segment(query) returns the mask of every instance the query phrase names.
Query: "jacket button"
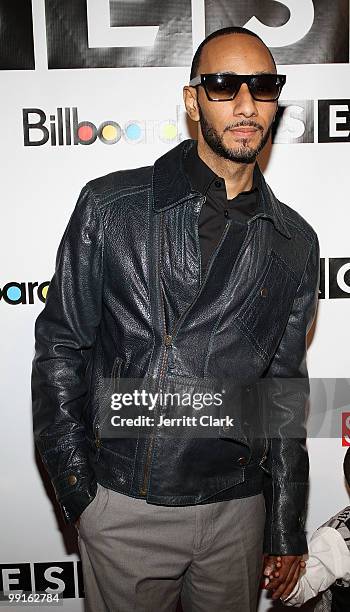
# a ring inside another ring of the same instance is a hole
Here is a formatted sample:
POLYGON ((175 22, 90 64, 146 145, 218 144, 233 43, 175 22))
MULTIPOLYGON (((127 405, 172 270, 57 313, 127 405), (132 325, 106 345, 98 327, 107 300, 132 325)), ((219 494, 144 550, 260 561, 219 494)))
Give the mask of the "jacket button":
POLYGON ((244 466, 242 465, 246 465, 247 461, 247 458, 245 457, 240 457, 237 461, 238 464, 244 466))
POLYGON ((68 477, 68 484, 72 486, 76 484, 77 480, 77 478, 74 474, 70 474, 68 477))
POLYGON ((265 287, 263 287, 260 291, 261 298, 262 297, 267 297, 268 293, 268 289, 265 287))

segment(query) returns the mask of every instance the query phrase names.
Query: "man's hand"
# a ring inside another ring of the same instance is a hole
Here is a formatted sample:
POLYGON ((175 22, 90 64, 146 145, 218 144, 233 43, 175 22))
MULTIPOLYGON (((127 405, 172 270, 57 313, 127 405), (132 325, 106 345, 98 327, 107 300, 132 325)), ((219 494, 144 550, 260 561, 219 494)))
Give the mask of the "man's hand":
POLYGON ((305 563, 302 556, 294 556, 286 555, 280 556, 264 555, 263 572, 264 576, 269 578, 269 583, 264 587, 268 590, 273 591, 272 598, 275 600, 281 597, 286 598, 293 590, 298 580, 300 572, 300 569, 305 567, 305 563))

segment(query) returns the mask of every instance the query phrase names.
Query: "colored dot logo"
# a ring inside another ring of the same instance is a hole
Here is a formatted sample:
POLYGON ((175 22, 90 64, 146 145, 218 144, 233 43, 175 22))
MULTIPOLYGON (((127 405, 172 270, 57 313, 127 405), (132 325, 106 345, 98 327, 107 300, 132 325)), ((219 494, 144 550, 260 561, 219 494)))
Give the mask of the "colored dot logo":
POLYGON ((78 130, 78 135, 81 142, 91 142, 93 138, 94 134, 92 127, 89 125, 82 125, 78 130))
POLYGON ((105 121, 97 128, 93 123, 88 121, 80 122, 77 131, 77 139, 80 144, 89 145, 95 142, 98 137, 101 142, 108 145, 115 144, 120 140, 122 131, 120 125, 114 121, 108 120, 110 121, 105 121))
POLYGON ((143 142, 153 142, 158 139, 166 143, 170 143, 174 141, 178 138, 178 130, 176 121, 172 120, 156 121, 148 120, 150 121, 141 121, 133 120, 126 123, 124 127, 124 137, 126 141, 132 144, 137 144, 143 142))
POLYGON ((49 142, 53 146, 90 145, 98 140, 104 144, 109 145, 115 144, 122 140, 131 144, 148 144, 160 141, 169 144, 181 141, 179 126, 179 112, 177 106, 176 115, 177 119, 157 120, 159 119, 133 120, 128 121, 122 126, 114 120, 107 120, 98 125, 90 121, 79 121, 78 107, 58 107, 57 112, 57 117, 54 113, 49 115, 49 125, 47 125, 48 116, 41 108, 31 108, 23 109, 23 130, 25 146, 41 146, 49 142))
POLYGON ((29 304, 34 304, 36 298, 43 302, 45 302, 47 295, 49 285, 49 281, 46 281, 39 284, 38 282, 19 282, 11 281, 6 283, 0 291, 0 299, 10 305, 29 304))
POLYGON ((160 137, 163 142, 169 142, 173 141, 177 138, 178 134, 178 130, 175 121, 165 121, 161 123, 160 130, 160 137))
POLYGON ((132 121, 128 123, 127 123, 125 127, 125 133, 126 139, 133 143, 137 143, 141 141, 143 138, 143 130, 139 122, 132 121))
POLYGON ((105 144, 116 144, 120 140, 122 132, 120 125, 118 123, 111 121, 104 121, 100 126, 98 132, 98 136, 101 141, 105 144))
POLYGON ((108 124, 101 130, 101 134, 105 141, 111 141, 116 139, 118 132, 116 127, 112 125, 108 124))
POLYGON ((41 294, 44 299, 45 301, 46 299, 49 286, 49 284, 45 284, 42 288, 41 290, 41 294))
POLYGON ((9 301, 15 302, 21 298, 21 291, 19 287, 17 286, 11 285, 13 286, 9 286, 6 291, 6 295, 9 301))

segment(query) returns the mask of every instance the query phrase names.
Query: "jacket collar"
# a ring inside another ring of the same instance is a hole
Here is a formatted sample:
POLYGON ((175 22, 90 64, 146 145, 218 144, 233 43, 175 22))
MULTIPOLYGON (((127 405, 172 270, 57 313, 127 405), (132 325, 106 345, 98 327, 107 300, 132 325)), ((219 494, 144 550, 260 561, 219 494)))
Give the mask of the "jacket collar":
MULTIPOLYGON (((183 161, 191 147, 195 146, 196 141, 188 138, 156 160, 153 169, 152 183, 153 199, 153 209, 157 212, 165 210, 171 207, 182 203, 190 199, 202 195, 197 191, 193 190, 185 172, 183 161)), ((258 212, 249 222, 259 217, 271 219, 276 229, 287 238, 291 238, 284 219, 281 205, 266 182, 258 164, 256 163, 260 197, 261 212, 258 212)))

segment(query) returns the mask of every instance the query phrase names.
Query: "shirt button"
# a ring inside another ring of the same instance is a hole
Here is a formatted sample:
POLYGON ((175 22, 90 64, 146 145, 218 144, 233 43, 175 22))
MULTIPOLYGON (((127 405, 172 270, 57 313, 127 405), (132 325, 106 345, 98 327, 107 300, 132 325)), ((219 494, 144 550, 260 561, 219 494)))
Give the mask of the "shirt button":
POLYGON ((222 182, 219 180, 215 180, 215 186, 218 188, 222 187, 222 182))
POLYGON ((260 295, 265 298, 266 296, 267 298, 268 293, 268 289, 265 287, 263 287, 260 291, 260 295))
POLYGON ((74 474, 70 474, 68 477, 68 484, 72 486, 76 484, 77 482, 77 478, 74 474))
POLYGON ((242 466, 246 465, 247 463, 247 458, 245 457, 240 457, 237 461, 238 464, 242 466))
POLYGON ((225 218, 228 218, 229 217, 229 213, 227 209, 226 210, 225 208, 224 213, 225 218))

